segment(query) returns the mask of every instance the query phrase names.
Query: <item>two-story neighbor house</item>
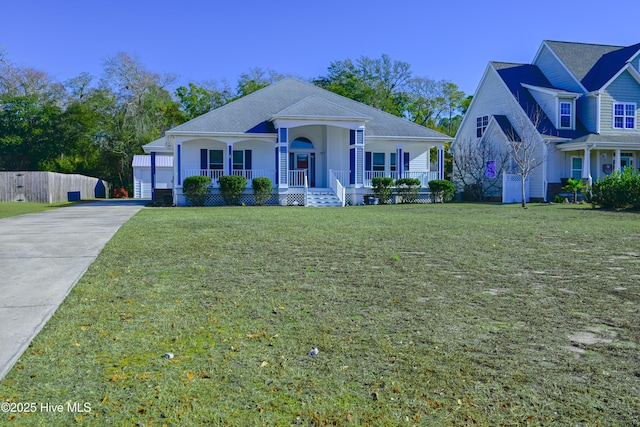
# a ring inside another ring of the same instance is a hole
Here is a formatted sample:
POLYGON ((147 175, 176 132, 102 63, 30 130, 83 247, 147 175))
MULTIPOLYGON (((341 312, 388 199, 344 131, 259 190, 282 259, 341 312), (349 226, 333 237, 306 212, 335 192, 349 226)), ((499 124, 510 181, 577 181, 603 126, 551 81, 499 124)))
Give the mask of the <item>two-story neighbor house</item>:
POLYGON ((173 156, 173 200, 181 206, 187 203, 182 190, 184 179, 194 175, 206 175, 212 178, 208 204, 222 204, 217 179, 223 175, 244 175, 247 179, 246 201, 251 204, 251 179, 258 177, 269 177, 274 187, 271 203, 295 205, 309 205, 314 196, 322 197, 329 196, 339 205, 361 204, 373 177, 418 178, 426 188, 428 181, 443 178, 444 143, 452 140, 445 135, 299 80, 287 78, 212 111, 167 131, 164 137, 145 146, 144 150, 148 153, 173 156), (430 158, 430 148, 436 148, 437 159, 430 158))
MULTIPOLYGON (((539 165, 530 174, 528 186, 531 198, 548 200, 567 178, 579 178, 591 182, 622 168, 637 166, 640 153, 640 128, 638 124, 638 105, 640 101, 640 44, 629 46, 614 46, 554 41, 543 41, 531 64, 489 62, 451 149, 454 156, 467 144, 487 144, 502 147, 523 143, 523 135, 528 135, 536 141, 535 160, 539 165)), ((514 172, 514 162, 507 160, 496 166, 495 159, 482 159, 489 167, 488 176, 494 176, 496 172, 514 172)), ((502 196, 500 191, 488 196, 502 196)))

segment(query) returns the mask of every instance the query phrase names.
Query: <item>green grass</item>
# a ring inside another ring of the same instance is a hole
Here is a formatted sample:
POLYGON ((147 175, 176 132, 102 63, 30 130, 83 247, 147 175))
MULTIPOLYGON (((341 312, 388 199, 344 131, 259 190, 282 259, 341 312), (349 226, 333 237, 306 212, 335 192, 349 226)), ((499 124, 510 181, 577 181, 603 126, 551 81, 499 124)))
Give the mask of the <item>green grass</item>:
POLYGON ((120 229, 0 386, 0 400, 13 402, 90 403, 91 413, 62 413, 0 414, 0 424, 27 425, 261 425, 637 425, 640 421, 640 215, 602 211, 570 205, 531 205, 527 211, 515 206, 454 204, 352 207, 343 209, 279 208, 216 208, 144 209, 120 229), (171 361, 160 357, 167 351, 176 355, 171 361), (307 355, 312 347, 320 348, 317 356, 307 355))
POLYGON ((70 203, 62 203, 52 204, 29 202, 0 202, 0 218, 4 218, 14 216, 25 214, 38 212, 68 205, 70 203))

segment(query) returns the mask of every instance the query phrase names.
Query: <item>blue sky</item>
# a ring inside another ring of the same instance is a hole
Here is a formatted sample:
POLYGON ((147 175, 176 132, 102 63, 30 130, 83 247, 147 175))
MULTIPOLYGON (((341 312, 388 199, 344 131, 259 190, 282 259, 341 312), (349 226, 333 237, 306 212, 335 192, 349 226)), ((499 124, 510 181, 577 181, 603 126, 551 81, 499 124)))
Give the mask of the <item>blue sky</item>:
POLYGON ((275 0, 270 1, 240 0, 125 1, 121 0, 22 0, 3 3, 0 30, 0 47, 12 63, 45 71, 61 82, 86 71, 100 78, 104 59, 121 51, 137 55, 149 70, 161 73, 177 73, 180 77, 179 83, 227 79, 234 88, 238 76, 254 67, 310 78, 325 75, 331 61, 358 58, 362 55, 377 58, 386 53, 393 59, 408 62, 415 76, 452 81, 468 94, 474 93, 488 61, 530 62, 544 39, 619 45, 640 44, 640 2, 625 0, 609 3, 593 0, 483 1, 428 1, 333 0, 311 1, 275 0))

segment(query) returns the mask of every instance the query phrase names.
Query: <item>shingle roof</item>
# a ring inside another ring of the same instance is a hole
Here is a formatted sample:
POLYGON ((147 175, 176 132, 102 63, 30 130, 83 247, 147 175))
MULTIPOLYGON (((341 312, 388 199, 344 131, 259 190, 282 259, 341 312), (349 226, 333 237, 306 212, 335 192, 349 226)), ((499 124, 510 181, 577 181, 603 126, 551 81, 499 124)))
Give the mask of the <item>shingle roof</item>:
POLYGON ((541 115, 538 126, 538 130, 541 134, 565 138, 576 138, 589 133, 582 124, 579 119, 576 119, 576 130, 557 129, 542 110, 526 88, 522 86, 523 83, 527 85, 551 88, 551 84, 538 67, 534 65, 527 64, 496 62, 491 62, 492 65, 509 89, 512 94, 518 101, 524 111, 531 116, 538 110, 541 115))
POLYGON ((305 98, 275 114, 274 117, 295 117, 306 118, 310 117, 333 118, 347 119, 364 120, 370 120, 371 116, 366 116, 355 111, 341 106, 323 99, 314 95, 305 98))
POLYGON ((604 85, 619 71, 624 67, 626 63, 640 48, 640 44, 633 45, 628 47, 567 42, 553 41, 544 41, 547 45, 565 65, 570 72, 577 78, 588 91, 592 91, 600 89, 604 85))
MULTIPOLYGON (((313 106, 326 108, 332 103, 329 114, 336 113, 345 114, 344 110, 351 110, 360 118, 370 118, 365 127, 365 136, 411 137, 436 138, 449 141, 448 136, 390 114, 307 83, 291 78, 286 78, 174 128, 169 131, 204 132, 261 133, 274 133, 275 129, 271 121, 274 116, 308 97, 307 101, 295 108, 294 112, 307 115, 313 113, 309 107, 313 106)), ((314 112, 320 117, 327 116, 327 109, 314 112)))

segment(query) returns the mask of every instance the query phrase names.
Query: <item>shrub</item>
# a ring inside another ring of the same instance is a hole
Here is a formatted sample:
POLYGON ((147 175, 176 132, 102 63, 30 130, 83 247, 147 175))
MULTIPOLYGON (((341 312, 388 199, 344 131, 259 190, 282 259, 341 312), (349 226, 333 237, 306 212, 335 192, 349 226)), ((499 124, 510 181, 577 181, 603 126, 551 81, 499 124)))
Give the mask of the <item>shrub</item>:
POLYGON ((183 184, 183 191, 187 199, 192 206, 204 206, 205 200, 208 193, 208 188, 211 183, 211 178, 208 176, 191 176, 184 179, 183 184))
POLYGON ((451 181, 445 180, 433 180, 429 181, 428 185, 431 192, 431 197, 433 202, 439 202, 443 203, 451 201, 453 198, 455 190, 455 186, 451 181))
POLYGON ((402 199, 402 203, 414 203, 418 196, 419 190, 421 187, 421 181, 416 178, 402 178, 397 180, 395 184, 397 193, 402 199))
POLYGON ((376 198, 378 198, 380 203, 387 203, 393 191, 394 182, 393 178, 387 177, 376 177, 372 179, 372 185, 374 194, 376 198))
POLYGON ((245 177, 240 175, 226 175, 218 178, 218 181, 220 185, 220 191, 224 200, 227 205, 238 205, 245 189, 247 182, 245 177))
POLYGON ((626 168, 622 172, 616 171, 593 184, 590 193, 590 201, 592 205, 610 209, 640 209, 640 175, 634 168, 626 168))
POLYGON ((113 193, 113 197, 116 198, 127 198, 129 197, 128 192, 125 188, 114 188, 113 193))
POLYGON ((270 179, 266 177, 259 177, 252 179, 252 187, 255 199, 255 204, 259 206, 264 204, 268 200, 272 193, 272 183, 270 179))

